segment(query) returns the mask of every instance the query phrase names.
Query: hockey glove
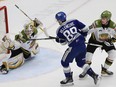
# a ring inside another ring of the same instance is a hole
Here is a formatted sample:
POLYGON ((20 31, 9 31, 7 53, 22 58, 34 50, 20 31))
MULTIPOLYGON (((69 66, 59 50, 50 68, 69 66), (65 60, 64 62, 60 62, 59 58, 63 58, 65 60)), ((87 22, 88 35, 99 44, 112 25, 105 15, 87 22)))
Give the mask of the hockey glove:
POLYGON ((109 39, 103 43, 107 46, 112 46, 113 45, 112 41, 112 37, 111 39, 109 39))
POLYGON ((56 37, 55 41, 56 39, 56 42, 61 43, 63 43, 67 41, 61 38, 56 37))
POLYGON ((44 24, 36 18, 33 20, 34 24, 35 27, 42 26, 44 24))
POLYGON ((116 38, 112 37, 111 40, 111 42, 116 42, 116 38))
POLYGON ((48 37, 51 39, 56 39, 56 37, 50 36, 48 37))

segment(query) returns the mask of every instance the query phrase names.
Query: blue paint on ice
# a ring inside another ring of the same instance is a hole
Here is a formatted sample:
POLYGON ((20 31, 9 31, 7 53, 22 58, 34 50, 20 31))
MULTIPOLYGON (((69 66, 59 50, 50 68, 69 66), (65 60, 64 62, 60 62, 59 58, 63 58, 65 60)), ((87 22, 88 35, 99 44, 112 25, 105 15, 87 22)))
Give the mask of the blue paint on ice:
POLYGON ((22 80, 36 77, 37 76, 51 72, 59 68, 60 66, 60 61, 62 54, 60 52, 53 50, 45 48, 40 48, 40 51, 35 58, 31 58, 25 62, 25 64, 18 68, 13 70, 10 70, 8 74, 4 75, 0 75, 0 82, 6 82, 18 80, 22 80))

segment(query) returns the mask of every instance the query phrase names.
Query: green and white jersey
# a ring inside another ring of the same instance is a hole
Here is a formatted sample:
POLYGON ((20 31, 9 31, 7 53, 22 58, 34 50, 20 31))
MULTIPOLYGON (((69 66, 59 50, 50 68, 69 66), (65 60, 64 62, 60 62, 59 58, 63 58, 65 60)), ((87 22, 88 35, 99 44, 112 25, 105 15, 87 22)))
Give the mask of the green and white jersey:
POLYGON ((32 32, 31 36, 27 36, 24 31, 23 29, 20 34, 15 35, 15 40, 19 41, 21 43, 21 47, 27 50, 29 50, 33 45, 34 43, 35 45, 36 40, 29 40, 32 39, 36 39, 38 35, 37 36, 38 32, 37 28, 34 28, 33 33, 32 32))
POLYGON ((96 40, 100 42, 103 42, 111 38, 111 37, 115 37, 116 39, 116 33, 115 28, 116 30, 116 25, 111 19, 109 22, 106 26, 102 25, 100 18, 99 20, 97 20, 88 28, 93 29, 94 29, 92 35, 92 37, 96 40))

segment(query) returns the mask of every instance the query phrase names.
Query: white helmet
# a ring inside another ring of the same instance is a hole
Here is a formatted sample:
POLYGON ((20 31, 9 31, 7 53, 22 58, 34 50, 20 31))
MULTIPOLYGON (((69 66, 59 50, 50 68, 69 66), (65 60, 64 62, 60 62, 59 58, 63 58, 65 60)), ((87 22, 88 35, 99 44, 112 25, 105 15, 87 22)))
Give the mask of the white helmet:
POLYGON ((24 30, 25 34, 30 36, 33 32, 34 26, 34 22, 33 21, 29 23, 24 26, 25 29, 24 30))

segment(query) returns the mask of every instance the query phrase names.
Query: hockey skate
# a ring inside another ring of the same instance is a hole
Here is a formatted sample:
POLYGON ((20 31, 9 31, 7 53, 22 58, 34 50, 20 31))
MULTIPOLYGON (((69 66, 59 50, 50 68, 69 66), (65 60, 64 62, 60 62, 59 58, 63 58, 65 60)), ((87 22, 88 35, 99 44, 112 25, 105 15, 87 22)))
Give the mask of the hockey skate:
POLYGON ((3 63, 0 67, 0 72, 3 74, 7 74, 9 70, 8 71, 7 64, 8 63, 4 62, 3 63))
POLYGON ((85 74, 84 70, 79 76, 80 79, 83 79, 87 77, 88 76, 86 72, 85 74))
MULTIPOLYGON (((86 70, 82 70, 84 71, 79 75, 79 79, 85 79, 88 75, 86 70)), ((88 60, 87 63, 90 67, 91 63, 90 60, 89 62, 88 60)))
POLYGON ((73 74, 71 71, 71 77, 68 77, 60 82, 61 85, 68 85, 66 86, 74 85, 73 80, 72 74, 73 74))
POLYGON ((94 74, 92 77, 94 81, 94 84, 97 85, 100 83, 100 79, 101 79, 98 74, 94 74))
POLYGON ((101 76, 112 76, 113 74, 113 72, 108 70, 107 69, 102 66, 104 65, 101 65, 102 69, 101 72, 101 76))

